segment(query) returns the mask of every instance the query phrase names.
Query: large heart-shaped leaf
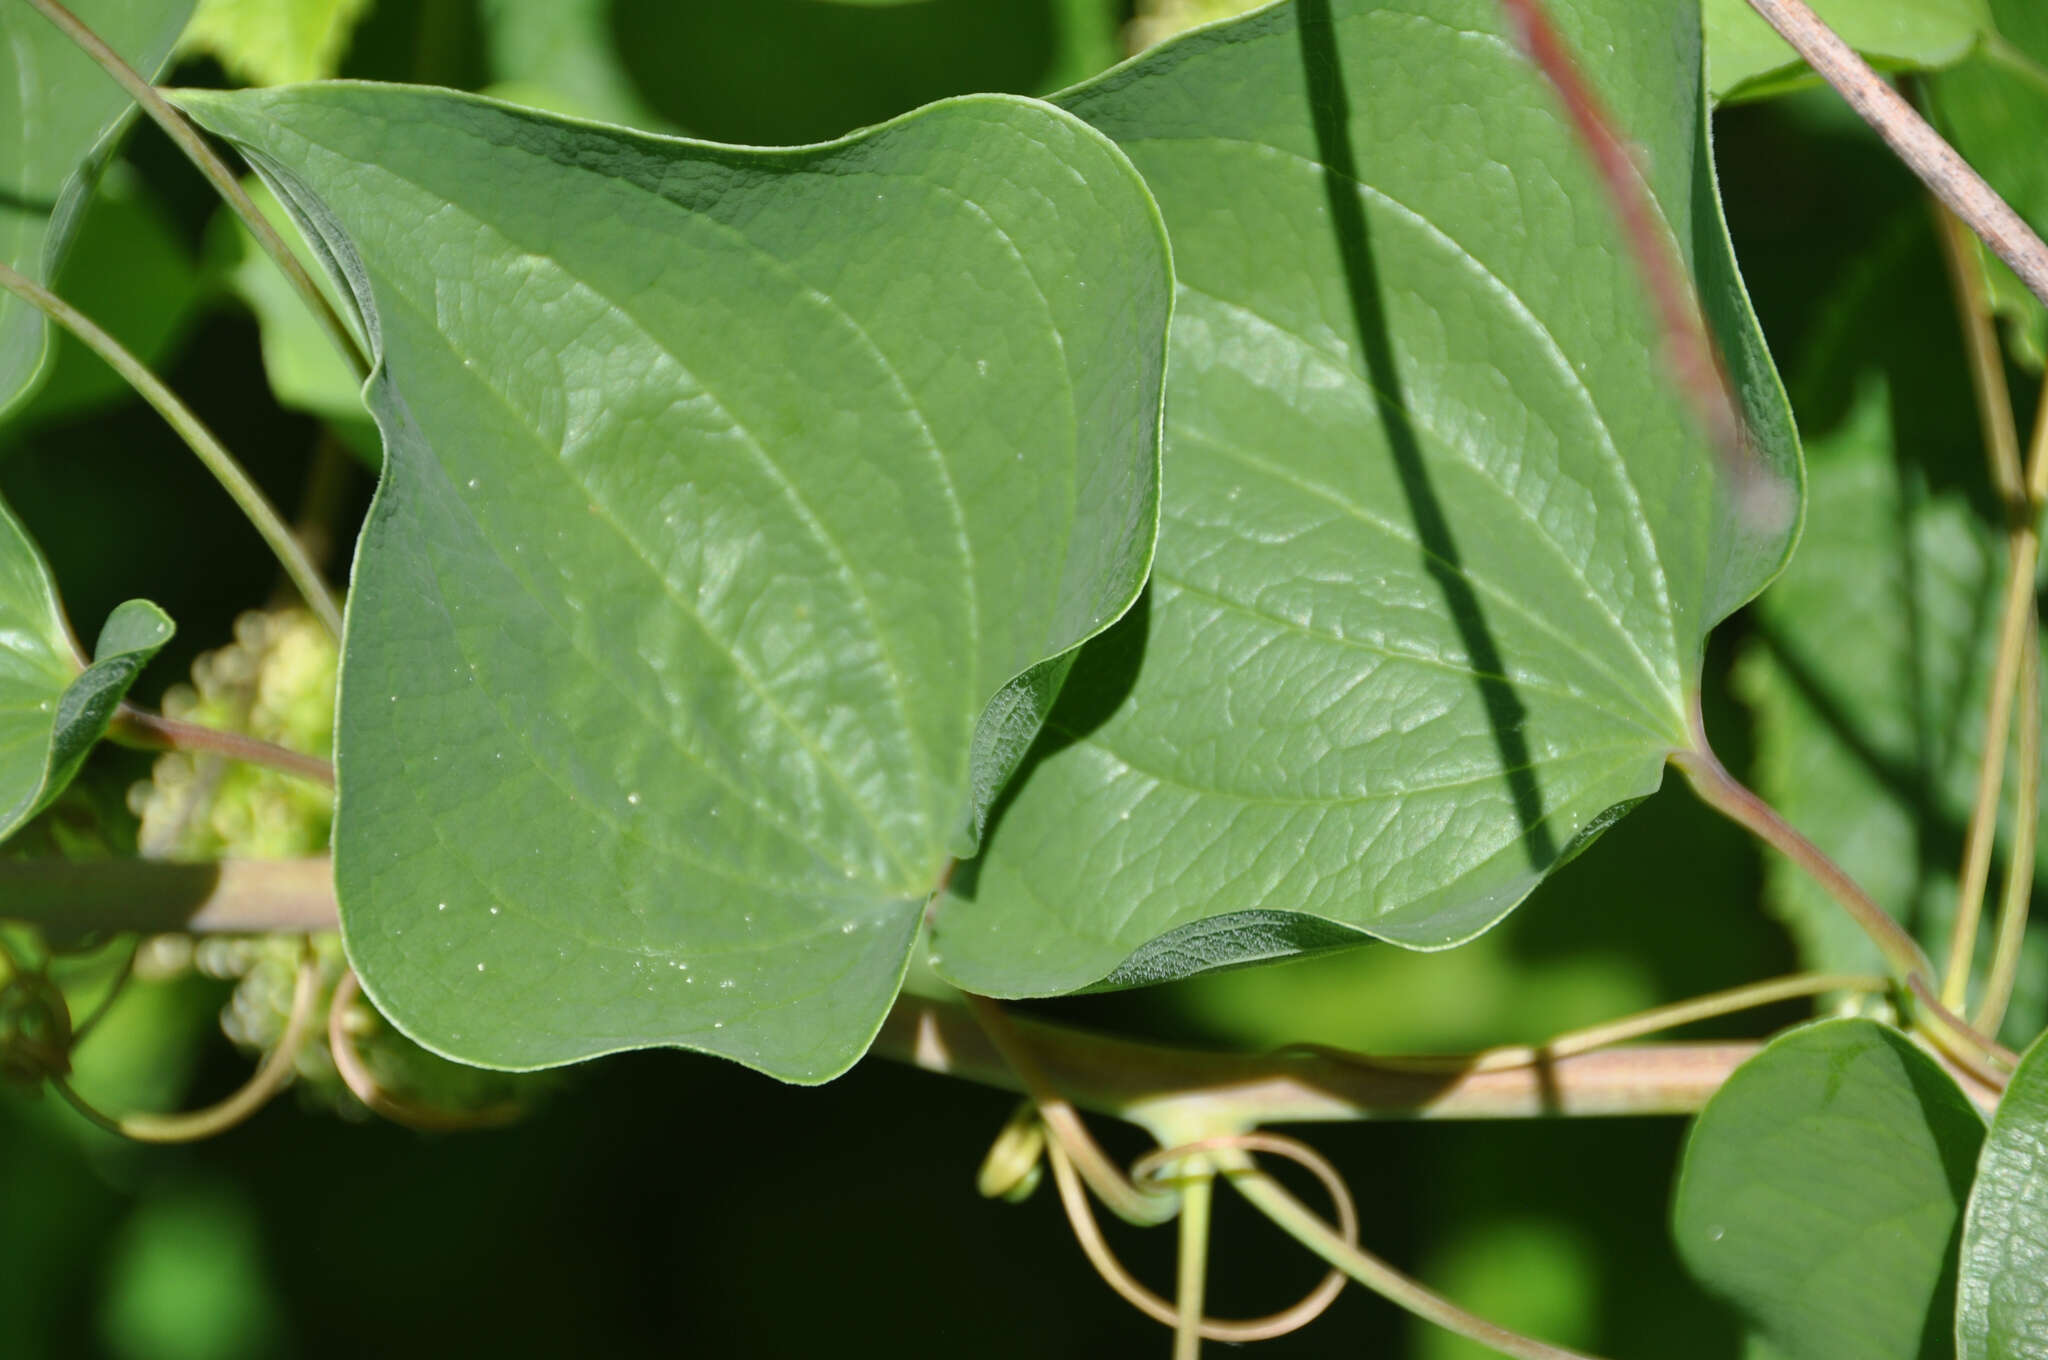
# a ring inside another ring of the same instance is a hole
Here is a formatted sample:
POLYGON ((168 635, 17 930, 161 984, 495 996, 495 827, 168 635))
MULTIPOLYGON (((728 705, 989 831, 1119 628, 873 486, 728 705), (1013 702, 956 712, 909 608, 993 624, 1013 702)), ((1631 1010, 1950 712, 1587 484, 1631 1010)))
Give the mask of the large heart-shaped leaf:
POLYGON ((1648 187, 1699 281, 1748 409, 1759 458, 1740 497, 1669 380, 1631 258, 1557 99, 1504 32, 1493 0, 1304 0, 1186 36, 1062 99, 1125 146, 1159 199, 1173 238, 1177 283, 1161 541, 1147 604, 1084 654, 980 861, 964 867, 936 920, 940 971, 969 989, 1011 996, 1148 980, 1369 936, 1440 948, 1487 929, 1620 810, 1657 787, 1666 757, 1691 742, 1689 718, 1706 629, 1773 574, 1791 542, 1797 458, 1787 412, 1735 274, 1708 167, 1697 19, 1690 6, 1583 0, 1551 6, 1641 154, 1648 187))
POLYGON ((1983 1148, 1965 1219, 1957 1300, 1956 1337, 1958 1360, 2021 1360, 2048 1355, 2048 1038, 2041 1038, 2025 1054, 1998 1106, 1983 1148))
MULTIPOLYGON (((0 260, 31 278, 47 283, 56 273, 105 150, 134 109, 128 95, 63 34, 26 3, 0 4, 0 260)), ((135 67, 152 73, 165 62, 192 8, 194 0, 77 0, 72 9, 135 67)), ((0 291, 0 412, 32 386, 43 364, 48 342, 44 317, 11 294, 0 291)))
POLYGON ((108 726, 137 673, 172 635, 171 622, 157 607, 140 600, 120 605, 107 619, 90 665, 79 659, 45 562, 10 511, 0 502, 0 841, 11 835, 62 792, 108 726))
POLYGON ((380 365, 368 392, 386 441, 386 471, 358 552, 341 681, 335 874, 351 956, 381 1008, 426 1045, 473 1063, 530 1068, 658 1042, 715 1051, 792 1080, 823 1080, 859 1056, 894 996, 925 905, 950 856, 972 852, 986 806, 1030 741, 1073 648, 1124 612, 1142 584, 1155 532, 1159 413, 1171 276, 1158 212, 1122 153, 1079 120, 1033 100, 988 95, 944 103, 836 144, 778 153, 733 149, 573 124, 470 97, 389 87, 336 85, 184 98, 201 120, 242 145, 354 288, 380 365))
MULTIPOLYGON (((1962 61, 1993 28, 1986 0, 1813 0, 1816 13, 1869 60, 1891 70, 1933 70, 1962 61)), ((1702 0, 1708 41, 1711 84, 1717 99, 1754 98, 1818 82, 1800 57, 1745 0, 1702 0)))
POLYGON ((1674 1206, 1674 1231, 1680 1256, 1704 1286, 1729 1301, 1775 1353, 1787 1360, 1937 1360, 1949 1349, 1957 1235, 1984 1131, 1982 1118, 1945 1071, 1901 1033, 1868 1020, 1821 1021, 1784 1034, 1739 1068, 1702 1111, 1688 1141, 1674 1206))

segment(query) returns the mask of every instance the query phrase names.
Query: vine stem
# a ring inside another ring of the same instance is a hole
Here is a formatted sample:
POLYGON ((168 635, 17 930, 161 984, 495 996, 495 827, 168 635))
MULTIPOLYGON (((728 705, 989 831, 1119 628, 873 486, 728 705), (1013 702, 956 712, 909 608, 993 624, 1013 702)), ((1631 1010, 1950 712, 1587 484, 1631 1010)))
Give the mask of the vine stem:
MULTIPOLYGON (((1956 217, 1937 202, 1934 206, 1937 234, 1957 305, 1992 484, 2007 512, 2008 597, 2028 548, 2031 522, 2016 425, 1989 297, 1966 230, 1956 217)), ((2001 666, 1994 664, 1975 790, 1957 882, 1956 904, 1941 992, 1944 1005, 1958 1010, 1966 1004, 1983 902, 1995 842, 2014 691, 2001 666)))
POLYGON ((1871 126, 1913 173, 1997 255, 2044 305, 2048 305, 2048 248, 2016 211, 1875 71, 1802 0, 1748 0, 1752 8, 1871 126))
POLYGON ((984 996, 964 994, 971 1010, 987 1036, 1032 1099, 1051 1136, 1062 1145, 1089 1186, 1118 1216, 1135 1225, 1148 1226, 1166 1222, 1178 1211, 1177 1197, 1141 1188, 1130 1181, 1099 1146, 1073 1106, 1046 1077, 1000 1004, 984 996))
POLYGON ((191 122, 146 79, 59 0, 28 0, 29 4, 105 70, 163 130, 210 183, 279 268, 360 379, 368 374, 369 363, 354 337, 291 249, 244 191, 235 173, 212 149, 191 122))
POLYGON ((85 1101, 64 1077, 54 1076, 49 1080, 63 1098, 84 1117, 103 1128, 134 1141, 152 1143, 184 1143, 214 1137, 248 1120, 290 1081, 298 1053, 311 1030, 318 978, 317 960, 309 947, 303 952, 296 977, 291 1009, 279 1040, 247 1082, 231 1096, 205 1109, 177 1115, 134 1114, 118 1117, 108 1116, 85 1101))
POLYGON ((1174 1360, 1199 1360, 1202 1339, 1201 1326, 1204 1318, 1208 1255, 1213 1203, 1213 1177, 1205 1165, 1175 1179, 1180 1205, 1175 1307, 1176 1311, 1174 1360))
MULTIPOLYGON (((1996 834, 2003 767, 2008 753, 2012 715, 2027 636, 2038 631, 2035 596, 2040 549, 2035 468, 2048 469, 2048 460, 2037 456, 2048 440, 2048 402, 2044 402, 2044 419, 2038 424, 2028 488, 2032 503, 2011 533, 1996 652, 1987 707, 1977 796, 1966 841, 1966 860, 1942 995, 1944 1004, 1954 1009, 1964 1003, 1978 920, 1996 834)), ((2038 704, 2038 696, 2028 696, 2028 704, 2038 704)))
POLYGON ((109 735, 128 744, 154 750, 206 753, 275 770, 332 788, 335 780, 331 762, 244 734, 229 732, 143 710, 122 703, 110 727, 109 735))
MULTIPOLYGON (((1289 1050, 1260 1054, 1205 1051, 1133 1040, 1006 1014, 1000 1017, 1044 1090, 1066 1105, 1124 1119, 1168 1138, 1189 1128, 1249 1123, 1501 1119, 1692 1114, 1702 1107, 1732 1071, 1761 1048, 1755 1041, 1647 1044, 1568 1055, 1500 1071, 1404 1071, 1365 1055, 1289 1050)), ((319 857, 294 860, 231 860, 198 864, 132 859, 81 861, 0 859, 0 919, 80 932, 321 933, 339 929, 330 859, 319 857)), ((885 1019, 872 1048, 876 1056, 1004 1090, 1024 1092, 1023 1082, 967 1005, 905 994, 885 1019)), ((1995 1103, 1997 1089, 1950 1065, 1979 1105, 1995 1103)))
POLYGON ((111 366, 178 434, 220 484, 267 543, 309 606, 338 640, 342 630, 341 608, 293 533, 238 462, 189 408, 152 372, 115 339, 65 301, 7 265, 0 262, 0 285, 29 303, 79 339, 111 366))
POLYGON ((1535 1066, 1656 1034, 1662 1031, 1779 1002, 1840 991, 1883 992, 1892 989, 1892 980, 1878 975, 1801 973, 1743 985, 1651 1009, 1561 1034, 1536 1045, 1507 1045, 1467 1054, 1357 1055, 1309 1044, 1299 1048, 1389 1070, 1450 1073, 1494 1072, 1535 1066))
POLYGON ((360 984, 352 968, 345 968, 335 987, 327 1015, 326 1030, 336 1070, 353 1095, 371 1112, 405 1127, 424 1132, 452 1132, 501 1127, 517 1120, 524 1108, 512 1101, 499 1102, 475 1111, 457 1112, 434 1108, 406 1100, 383 1088, 363 1060, 348 1024, 348 1012, 360 993, 360 984))
POLYGON ((1997 921, 1994 950, 1983 997, 1972 1019, 1973 1026, 1985 1034, 1997 1035, 2013 990, 2026 930, 2035 871, 2035 847, 2040 800, 2041 714, 2038 698, 2041 655, 2037 628, 2027 639, 2021 672, 2021 691, 2028 698, 2019 708, 2019 735, 2017 749, 2019 787, 2014 832, 1997 921))
POLYGON ((1931 969, 1917 942, 1820 849, 1783 819, 1776 809, 1732 777, 1699 735, 1697 748, 1673 753, 1670 761, 1684 773, 1704 801, 1783 854, 1827 890, 1874 943, 1913 1000, 1912 1021, 1952 1059, 1981 1083, 2002 1091, 2006 1072, 2017 1064, 2017 1055, 1978 1032, 1940 1003, 1926 980, 1931 969))

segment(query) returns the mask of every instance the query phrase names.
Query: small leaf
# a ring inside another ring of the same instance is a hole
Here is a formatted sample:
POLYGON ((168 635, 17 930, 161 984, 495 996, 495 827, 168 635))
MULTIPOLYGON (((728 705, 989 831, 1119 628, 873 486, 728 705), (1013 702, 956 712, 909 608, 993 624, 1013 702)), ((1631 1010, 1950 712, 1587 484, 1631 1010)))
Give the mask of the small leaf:
POLYGON ((1040 722, 1070 650, 1123 613, 1142 585, 1156 528, 1158 427, 1171 274, 1158 213, 1127 159, 1086 124, 1037 101, 992 95, 947 102, 837 143, 772 153, 632 134, 440 92, 346 84, 180 97, 206 124, 240 144, 351 282, 379 363, 368 394, 386 441, 386 469, 357 555, 340 687, 336 877, 349 953, 381 1010, 427 1047, 472 1063, 525 1069, 659 1043, 714 1051, 791 1080, 822 1081, 859 1056, 894 998, 928 898, 1040 722))
POLYGON ((2038 1038, 2024 1056, 1999 1104, 1985 1142, 1967 1212, 1962 1241, 1956 1327, 1959 1360, 2031 1360, 2048 1354, 2048 1037, 2038 1038))
MULTIPOLYGON (((1933 71, 1965 59, 1993 26, 1986 0, 1812 0, 1815 13, 1867 59, 1885 70, 1933 71)), ((1761 97, 1815 84, 1817 79, 1788 44, 1743 0, 1703 0, 1712 92, 1723 101, 1761 97)))
MULTIPOLYGON (((134 112, 129 96, 59 30, 26 3, 0 4, 0 260, 32 279, 46 284, 56 275, 96 175, 118 132, 134 112)), ((163 66, 192 8, 192 0, 76 0, 73 11, 140 71, 153 74, 163 66)), ((42 369, 47 351, 47 325, 41 314, 9 293, 0 290, 0 415, 34 384, 42 369)))
POLYGON ((45 563, 10 512, 0 504, 0 668, 0 841, 13 833, 60 794, 106 730, 135 676, 172 635, 172 623, 156 606, 140 600, 120 604, 107 619, 89 666, 78 660, 45 563))
POLYGON ((1957 1235, 1984 1131, 1982 1118, 1943 1069, 1896 1030, 1864 1019, 1839 1019, 1807 1025, 1782 1035, 1737 1069, 1700 1114, 1689 1137, 1676 1193, 1674 1231, 1680 1257, 1704 1287, 1728 1301, 1781 1360, 1938 1360, 1949 1352, 1957 1235))
POLYGON ((981 858, 956 875, 933 933, 941 973, 967 989, 1012 997, 1152 981, 1374 937, 1424 949, 1454 945, 1488 928, 1660 780, 1669 753, 1688 744, 1705 631, 1767 580, 1788 551, 1797 507, 1797 453, 1782 397, 1736 276, 1711 183, 1695 19, 1681 6, 1598 0, 1551 5, 1642 155, 1664 226, 1690 259, 1749 408, 1760 464, 1727 469, 1672 386, 1637 273, 1570 122, 1487 0, 1286 3, 1181 38, 1060 98, 1127 148, 1159 201, 1173 239, 1177 280, 1160 549, 1145 604, 1083 655, 981 858))

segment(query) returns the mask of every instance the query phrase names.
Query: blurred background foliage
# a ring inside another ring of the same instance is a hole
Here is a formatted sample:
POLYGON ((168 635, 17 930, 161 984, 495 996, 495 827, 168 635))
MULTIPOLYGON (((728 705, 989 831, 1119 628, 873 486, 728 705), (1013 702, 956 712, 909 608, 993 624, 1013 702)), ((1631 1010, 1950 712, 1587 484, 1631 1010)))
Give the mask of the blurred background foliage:
MULTIPOLYGON (((1048 1194, 1017 1208, 976 1198, 972 1172, 1012 1103, 1001 1094, 872 1061, 823 1090, 792 1090, 704 1057, 646 1053, 574 1071, 525 1123, 501 1131, 437 1137, 336 1117, 331 1103, 290 1096, 221 1140, 172 1151, 122 1145, 48 1099, 0 1098, 0 1352, 12 1357, 227 1360, 266 1356, 872 1353, 1001 1356, 1164 1354, 1166 1335, 1119 1304, 1085 1266, 1048 1194)), ((826 138, 956 92, 1053 90, 1113 63, 1134 43, 1245 5, 1206 0, 253 0, 203 0, 172 80, 199 85, 333 75, 477 88, 563 112, 741 143, 826 138)), ((1043 1008, 1092 1025, 1247 1049, 1308 1041, 1370 1049, 1450 1050, 1527 1039, 1792 968, 1793 939, 1765 905, 1765 872, 1750 844, 1674 786, 1652 798, 1487 937, 1439 955, 1373 948, 1043 1008)), ((1729 1358, 1741 1349, 1734 1323, 1680 1273, 1665 1224, 1681 1121, 1362 1126, 1308 1131, 1353 1180, 1371 1245, 1485 1316, 1604 1354, 1729 1358)), ((1809 438, 1910 453, 1914 482, 1981 498, 1976 421, 1920 191, 1830 95, 1802 94, 1719 114, 1717 154, 1738 254, 1809 438), (1867 356, 1842 357, 1842 310, 1879 267, 1888 320, 1858 322, 1867 356), (1885 428, 1857 427, 1873 371, 1892 380, 1885 428)), ((330 526, 339 553, 367 501, 376 446, 321 362, 321 340, 292 326, 197 176, 144 124, 102 181, 59 287, 166 374, 282 504, 330 526)), ((0 433, 0 489, 48 553, 73 617, 93 620, 134 594, 162 602, 181 631, 137 691, 151 703, 278 589, 270 555, 164 427, 68 339, 35 401, 0 433)), ((81 1052, 76 1084, 108 1108, 173 1109, 233 1088, 250 1063, 218 1033, 226 984, 190 975, 131 988, 81 1052)), ((1770 721, 1779 633, 1743 614, 1717 634, 1708 665, 1709 728, 1737 773, 1752 769, 1750 699, 1770 721)), ((1318 1272, 1225 1195, 1212 1274, 1213 1312, 1256 1314, 1290 1301, 1318 1272)), ((1308 1332, 1258 1347, 1259 1355, 1398 1354, 1441 1360, 1478 1352, 1354 1291, 1308 1332)), ((103 748, 85 785, 111 819, 147 761, 103 748)), ((1116 1243, 1147 1278, 1170 1279, 1171 1235, 1117 1232, 1116 1243)), ((85 999, 113 965, 105 950, 66 966, 85 999)), ((1953 817, 1944 792, 1904 807, 1906 830, 1953 817)), ((1801 1014, 1787 1007, 1699 1033, 1760 1034, 1801 1014)), ((1887 552, 1882 524, 1855 541, 1887 552)))

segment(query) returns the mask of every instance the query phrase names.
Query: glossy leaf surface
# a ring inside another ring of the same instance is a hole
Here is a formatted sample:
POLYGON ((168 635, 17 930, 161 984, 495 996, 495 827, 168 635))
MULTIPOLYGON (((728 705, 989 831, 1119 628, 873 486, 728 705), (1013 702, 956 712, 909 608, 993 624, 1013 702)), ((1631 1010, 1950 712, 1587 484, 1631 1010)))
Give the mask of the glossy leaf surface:
MULTIPOLYGON (((57 272, 105 150, 134 110, 127 94, 69 39, 26 3, 0 4, 0 260, 33 279, 47 283, 57 272)), ((78 0, 72 9, 136 68, 153 73, 165 62, 192 8, 192 0, 78 0)), ((47 326, 40 314, 8 293, 0 292, 0 413, 33 384, 47 355, 47 326)))
POLYGON ((1965 1220, 1957 1301, 1956 1340, 1959 1360, 2024 1360, 2048 1354, 2048 1039, 2038 1039, 2023 1057, 1990 1124, 1965 1220))
POLYGON ((0 687, 0 840, 6 839, 61 793, 105 730, 138 672, 172 635, 171 621, 153 605, 135 600, 119 606, 106 621, 89 665, 78 658, 43 558, 4 504, 0 504, 0 687))
POLYGON ((1935 1360, 1949 1351, 1958 1229, 1984 1132, 1982 1119, 1950 1077, 1903 1034, 1870 1020, 1822 1021, 1784 1034, 1737 1070, 1701 1113, 1689 1138, 1673 1210, 1678 1254, 1702 1285, 1728 1301, 1781 1360, 1935 1360))
MULTIPOLYGON (((1877 67, 1889 70, 1931 70, 1951 65, 1967 57, 1992 26, 1988 0, 1812 0, 1815 13, 1877 67)), ((1796 53, 1745 0, 1703 0, 1712 90, 1718 99, 1755 97, 1818 82, 1796 53)))
POLYGON ((429 1047, 480 1064, 527 1068, 659 1043, 713 1050, 791 1080, 823 1080, 858 1057, 893 998, 927 899, 951 855, 971 852, 982 812, 1034 732, 1064 667, 1046 665, 1124 612, 1142 583, 1155 534, 1158 421, 1171 277, 1157 211, 1123 155, 1081 122, 1032 100, 993 96, 951 101, 837 144, 774 154, 641 136, 430 91, 342 85, 184 98, 204 122, 244 147, 351 281, 381 365, 369 395, 386 440, 386 472, 358 553, 341 682, 336 872, 350 954, 381 1009, 429 1047))
POLYGON ((1611 817, 1658 786, 1667 753, 1684 745, 1705 630, 1770 577, 1787 550, 1796 509, 1796 454, 1784 404, 1735 275, 1708 171, 1695 13, 1619 0, 1551 6, 1643 155, 1663 221, 1692 263, 1748 407, 1759 451, 1740 498, 1667 377, 1634 267, 1570 126, 1487 0, 1282 5, 1172 42, 1062 99, 1124 145, 1162 203, 1178 274, 1161 542, 1146 603, 1084 655, 982 858, 959 874, 934 930, 941 972, 970 989, 1010 996, 1152 980, 1374 936, 1425 949, 1457 944, 1493 924, 1611 817))

